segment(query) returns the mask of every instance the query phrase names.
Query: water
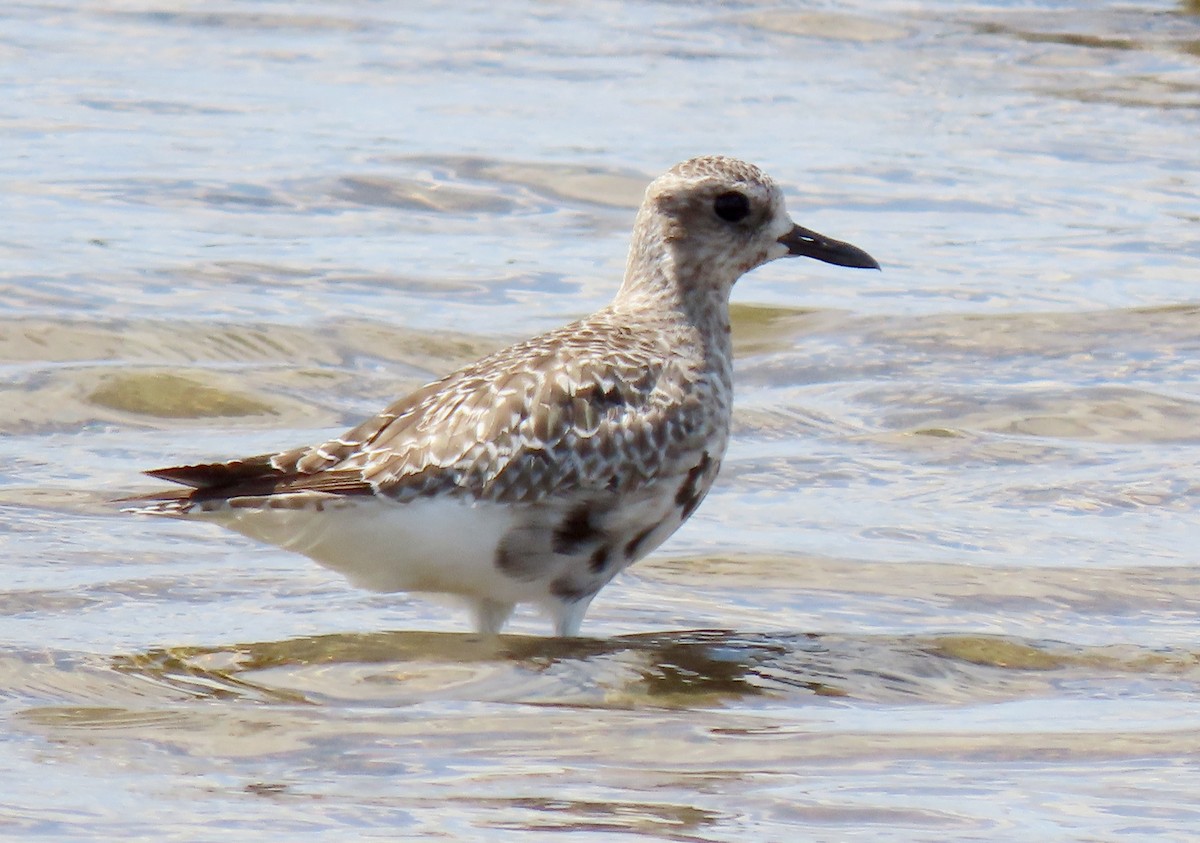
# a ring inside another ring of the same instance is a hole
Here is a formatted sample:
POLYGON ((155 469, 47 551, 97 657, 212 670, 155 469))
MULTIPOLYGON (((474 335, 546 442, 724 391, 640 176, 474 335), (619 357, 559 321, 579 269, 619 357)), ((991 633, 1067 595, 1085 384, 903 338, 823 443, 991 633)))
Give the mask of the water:
POLYGON ((25 840, 527 839, 802 840, 1181 840, 1199 838, 1200 534, 1200 297, 1200 11, 1193 2, 910 2, 818 4, 515 3, 421 10, 382 3, 10 3, 1 11, 3 231, 0 235, 0 690, 0 836, 25 840), (546 621, 525 613, 499 642, 467 636, 465 613, 432 601, 359 593, 311 562, 207 527, 122 516, 108 500, 151 488, 138 469, 317 441, 453 365, 601 306, 619 279, 632 215, 646 181, 680 159, 702 153, 736 153, 778 177, 799 222, 866 248, 885 265, 878 275, 792 261, 758 270, 736 290, 738 429, 719 484, 685 530, 597 598, 580 641, 545 640, 546 621))

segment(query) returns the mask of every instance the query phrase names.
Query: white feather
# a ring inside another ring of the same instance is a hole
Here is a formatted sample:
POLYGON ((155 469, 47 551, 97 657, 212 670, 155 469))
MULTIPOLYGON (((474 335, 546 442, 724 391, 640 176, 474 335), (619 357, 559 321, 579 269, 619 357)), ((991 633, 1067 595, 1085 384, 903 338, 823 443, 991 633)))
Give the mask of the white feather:
POLYGON ((342 575, 359 587, 382 592, 410 591, 446 593, 502 603, 534 602, 546 599, 545 584, 519 581, 496 569, 495 550, 518 514, 511 506, 440 498, 421 499, 400 505, 386 499, 364 498, 322 508, 249 508, 223 507, 217 511, 191 513, 255 539, 306 555, 342 575))

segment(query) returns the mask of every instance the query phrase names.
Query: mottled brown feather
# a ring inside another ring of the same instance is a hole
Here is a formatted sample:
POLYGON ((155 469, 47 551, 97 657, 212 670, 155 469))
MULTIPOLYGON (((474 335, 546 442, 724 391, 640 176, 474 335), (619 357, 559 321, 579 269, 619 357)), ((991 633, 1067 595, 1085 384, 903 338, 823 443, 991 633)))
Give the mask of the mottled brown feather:
MULTIPOLYGON (((407 395, 342 436, 319 445, 225 462, 155 469, 147 474, 193 487, 191 501, 311 492, 339 495, 381 494, 399 500, 438 494, 462 495, 479 500, 529 503, 563 490, 630 491, 641 487, 700 445, 728 402, 698 400, 694 372, 686 363, 697 355, 680 353, 680 344, 695 345, 694 331, 668 331, 659 324, 637 332, 618 322, 619 317, 606 309, 584 320, 498 352, 407 395)), ((179 492, 166 491, 158 499, 179 500, 179 492)))

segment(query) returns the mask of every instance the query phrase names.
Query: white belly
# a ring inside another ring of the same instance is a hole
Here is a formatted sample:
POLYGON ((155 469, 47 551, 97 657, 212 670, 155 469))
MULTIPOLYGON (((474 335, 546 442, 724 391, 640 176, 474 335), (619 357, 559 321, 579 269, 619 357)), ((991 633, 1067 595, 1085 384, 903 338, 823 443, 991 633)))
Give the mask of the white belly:
POLYGON ((409 591, 439 592, 513 603, 538 600, 546 594, 543 586, 514 579, 498 571, 495 562, 496 547, 515 522, 512 508, 496 504, 438 499, 425 499, 399 504, 383 499, 352 499, 320 509, 226 508, 200 516, 245 535, 302 554, 343 575, 359 587, 382 592, 409 591))

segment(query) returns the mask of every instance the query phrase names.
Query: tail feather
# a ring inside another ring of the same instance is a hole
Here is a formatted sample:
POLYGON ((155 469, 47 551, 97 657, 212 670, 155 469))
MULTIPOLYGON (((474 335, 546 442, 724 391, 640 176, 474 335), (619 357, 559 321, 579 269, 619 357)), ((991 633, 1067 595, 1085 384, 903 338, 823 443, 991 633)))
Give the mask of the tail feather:
POLYGON ((357 469, 344 471, 319 471, 310 474, 279 466, 279 458, 292 456, 290 452, 280 455, 264 455, 225 462, 166 467, 144 472, 150 476, 179 484, 187 488, 172 488, 122 499, 116 502, 136 504, 127 510, 144 514, 185 515, 197 505, 217 501, 251 498, 269 498, 276 495, 312 493, 341 496, 371 494, 375 491, 357 469))
POLYGON ((285 477, 286 473, 275 466, 272 461, 272 455, 262 455, 253 457, 217 463, 206 463, 166 467, 145 471, 145 475, 199 489, 207 489, 232 485, 250 480, 259 480, 269 476, 278 479, 285 477))

